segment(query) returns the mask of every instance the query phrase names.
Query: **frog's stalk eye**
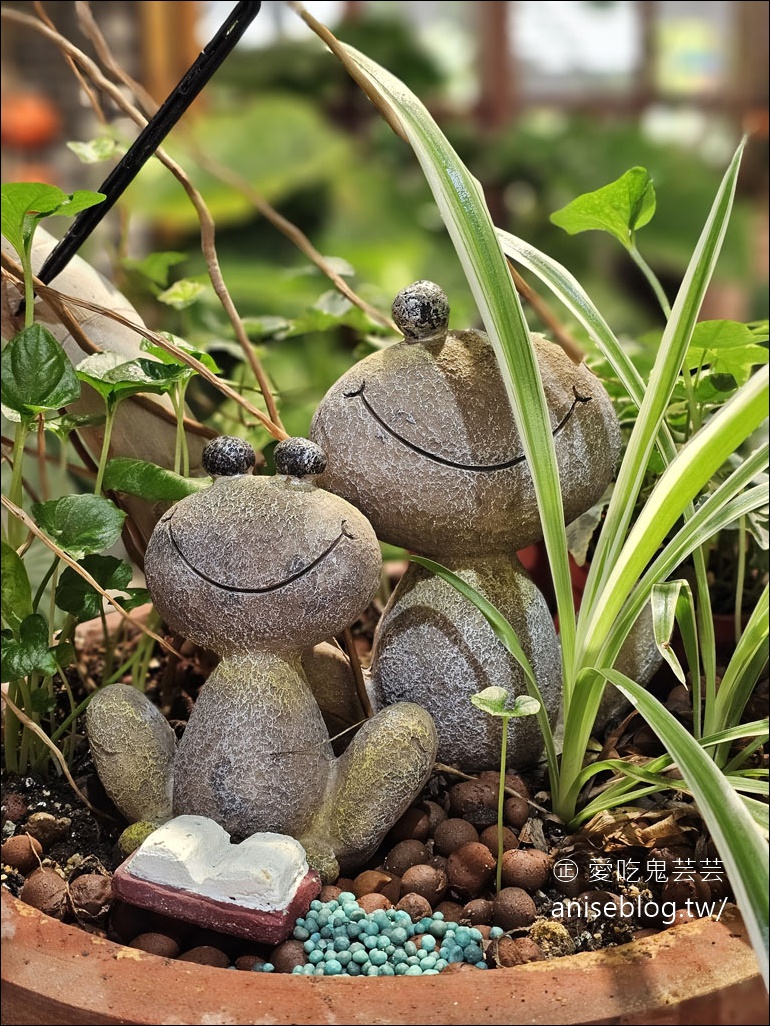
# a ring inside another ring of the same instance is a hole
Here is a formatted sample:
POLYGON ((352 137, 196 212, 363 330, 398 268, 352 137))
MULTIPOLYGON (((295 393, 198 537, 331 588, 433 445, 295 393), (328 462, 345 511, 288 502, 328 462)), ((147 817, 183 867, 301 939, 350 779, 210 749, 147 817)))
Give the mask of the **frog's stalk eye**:
POLYGON ((420 280, 407 287, 398 294, 393 302, 392 311, 393 318, 407 343, 443 341, 447 334, 449 319, 449 303, 445 292, 435 283, 425 280, 420 280))
POLYGON ((326 455, 318 445, 308 439, 301 437, 291 437, 279 442, 274 449, 275 468, 277 474, 298 478, 319 476, 326 468, 327 462, 326 455))
POLYGON ((202 454, 203 467, 211 477, 232 477, 252 473, 256 463, 256 455, 252 446, 243 439, 232 436, 221 436, 211 440, 205 447, 202 454))

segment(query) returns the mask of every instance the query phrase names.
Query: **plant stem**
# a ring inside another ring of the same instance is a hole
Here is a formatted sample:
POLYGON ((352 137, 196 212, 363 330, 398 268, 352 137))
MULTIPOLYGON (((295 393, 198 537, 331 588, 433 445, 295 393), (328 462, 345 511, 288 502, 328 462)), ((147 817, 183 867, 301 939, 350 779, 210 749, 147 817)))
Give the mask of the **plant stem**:
POLYGON ((508 725, 509 717, 504 715, 502 719, 502 729, 500 775, 497 822, 498 832, 498 853, 496 875, 496 891, 498 895, 501 889, 502 879, 503 835, 503 816, 505 793, 504 787, 506 770, 508 725))
POLYGON ((104 652, 103 678, 108 678, 112 675, 114 661, 113 656, 114 647, 113 640, 110 635, 103 604, 99 611, 103 634, 104 652))
POLYGON ((25 302, 24 318, 25 320, 25 328, 31 327, 34 322, 34 304, 35 300, 33 274, 31 262, 31 244, 32 240, 30 235, 28 243, 23 246, 23 250, 20 255, 24 278, 25 302))
POLYGON ((46 456, 45 423, 45 416, 42 412, 38 414, 37 438, 38 448, 38 470, 40 493, 42 501, 48 500, 49 496, 49 489, 46 456))
POLYGON ((49 601, 49 645, 53 644, 54 623, 56 614, 56 588, 58 583, 59 569, 59 561, 57 556, 51 579, 51 585, 49 601))
POLYGON ((108 400, 106 407, 106 415, 102 448, 100 455, 99 463, 96 480, 94 487, 94 495, 100 495, 102 491, 102 484, 107 462, 112 431, 118 403, 111 404, 108 400))
MULTIPOLYGON (((30 711, 30 719, 34 720, 34 716, 31 697, 35 688, 37 674, 31 673, 28 680, 24 677, 18 680, 22 709, 30 711)), ((18 757, 18 771, 23 774, 27 771, 29 763, 30 733, 26 723, 22 729, 18 757)))
POLYGON ((184 425, 184 406, 186 389, 190 381, 189 376, 185 381, 178 383, 171 392, 170 396, 176 417, 176 432, 174 466, 175 473, 185 476, 189 476, 189 452, 184 425))
MULTIPOLYGON (((24 447, 30 424, 23 416, 21 421, 16 425, 12 458, 13 462, 11 481, 8 494, 9 499, 18 506, 22 507, 23 459, 24 447)), ((15 549, 21 545, 24 539, 24 525, 14 518, 9 520, 7 530, 8 544, 15 549)))
MULTIPOLYGON (((6 760, 6 766, 9 772, 15 773, 19 772, 19 735, 21 727, 20 721, 9 705, 6 709, 3 734, 6 760)), ((23 700, 20 694, 20 680, 9 682, 8 695, 15 704, 23 700)))
POLYGON ((655 274, 644 259, 633 241, 632 241, 627 248, 630 255, 644 275, 652 289, 660 305, 667 322, 671 315, 671 307, 660 282, 655 274))
POLYGON ((42 599, 48 583, 55 571, 59 561, 59 557, 55 556, 51 564, 45 574, 36 592, 33 602, 33 611, 37 611, 39 604, 42 599))

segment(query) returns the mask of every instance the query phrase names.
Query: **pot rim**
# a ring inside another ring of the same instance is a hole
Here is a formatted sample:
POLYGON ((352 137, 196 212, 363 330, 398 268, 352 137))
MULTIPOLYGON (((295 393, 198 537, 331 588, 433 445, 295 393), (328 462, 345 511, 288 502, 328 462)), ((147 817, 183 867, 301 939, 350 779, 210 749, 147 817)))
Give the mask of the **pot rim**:
POLYGON ((49 917, 2 890, 2 970, 3 1024, 168 1024, 172 1026, 240 1026, 244 1024, 404 1024, 595 1023, 685 1023, 681 1009, 708 1011, 709 1022, 766 1023, 766 991, 738 909, 729 905, 719 921, 704 918, 625 945, 510 968, 447 973, 436 976, 383 978, 321 977, 237 972, 167 959, 111 942, 49 917), (734 1017, 719 1018, 721 1006, 734 1017))

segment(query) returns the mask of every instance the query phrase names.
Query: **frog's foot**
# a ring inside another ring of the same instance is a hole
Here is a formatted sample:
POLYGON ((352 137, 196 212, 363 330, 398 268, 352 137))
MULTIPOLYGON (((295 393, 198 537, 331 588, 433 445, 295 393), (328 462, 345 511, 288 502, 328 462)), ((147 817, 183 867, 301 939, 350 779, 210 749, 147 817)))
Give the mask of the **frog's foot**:
POLYGON ((144 821, 159 824, 172 817, 172 779, 176 740, 173 730, 156 706, 142 693, 133 687, 121 684, 111 684, 97 691, 89 704, 86 718, 87 732, 92 754, 99 778, 111 799, 130 823, 144 821))
POLYGON ((340 866, 333 849, 328 840, 315 834, 307 834, 298 838, 305 851, 309 867, 318 871, 323 884, 333 884, 340 875, 340 866))
POLYGON ((337 761, 335 777, 336 783, 327 806, 326 826, 342 872, 346 873, 359 867, 377 848, 387 832, 419 794, 429 775, 436 757, 438 738, 433 720, 428 712, 416 704, 403 702, 388 707, 366 722, 343 755, 337 761))

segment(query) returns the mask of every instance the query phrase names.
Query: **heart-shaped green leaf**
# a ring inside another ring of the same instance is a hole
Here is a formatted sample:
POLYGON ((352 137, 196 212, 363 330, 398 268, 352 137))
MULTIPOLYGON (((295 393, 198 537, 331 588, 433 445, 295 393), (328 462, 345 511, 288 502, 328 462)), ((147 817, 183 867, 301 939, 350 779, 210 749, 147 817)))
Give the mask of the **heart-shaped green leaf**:
POLYGON ((635 231, 649 222, 654 215, 656 202, 652 180, 644 167, 633 167, 619 178, 594 192, 582 194, 551 215, 551 221, 572 235, 589 230, 600 230, 609 232, 627 248, 631 245, 635 231))
POLYGON ((18 638, 10 636, 4 631, 2 642, 2 681, 6 682, 19 679, 37 671, 50 677, 57 672, 57 663, 49 644, 48 626, 44 618, 38 614, 33 614, 26 617, 20 625, 18 638))
POLYGON ((140 358, 126 362, 119 354, 109 351, 105 351, 88 357, 79 364, 76 371, 78 378, 96 390, 110 407, 122 400, 139 393, 163 394, 169 391, 177 380, 184 375, 186 368, 179 365, 169 365, 140 358))
MULTIPOLYGON (((57 606, 82 620, 97 617, 102 610, 103 596, 72 567, 68 567, 62 572, 55 594, 55 599, 57 606)), ((94 554, 83 557, 78 563, 106 590, 124 591, 131 581, 132 569, 130 564, 113 556, 94 554)))
POLYGON ((100 496, 86 494, 65 496, 57 499, 31 505, 32 513, 38 525, 52 537, 60 547, 77 559, 89 554, 99 552, 115 543, 120 536, 125 514, 109 500, 100 496))
POLYGON ((2 573, 0 580, 2 595, 2 614, 5 621, 13 631, 17 634, 23 620, 33 612, 31 588, 24 562, 13 547, 2 541, 2 573))
POLYGON ((40 412, 58 408, 76 400, 80 394, 80 385, 74 370, 57 339, 45 328, 37 323, 19 332, 3 350, 0 360, 2 375, 0 390, 3 405, 28 418, 40 412))

